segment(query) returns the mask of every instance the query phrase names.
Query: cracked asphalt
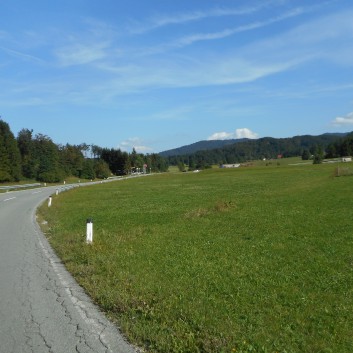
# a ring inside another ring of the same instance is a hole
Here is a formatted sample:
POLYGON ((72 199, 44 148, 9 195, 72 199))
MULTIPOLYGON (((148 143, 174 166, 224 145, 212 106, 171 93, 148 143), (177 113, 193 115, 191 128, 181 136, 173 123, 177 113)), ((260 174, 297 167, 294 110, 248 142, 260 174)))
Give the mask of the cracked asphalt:
POLYGON ((43 188, 0 194, 0 353, 94 353, 106 352, 121 353, 137 353, 135 349, 125 341, 116 327, 106 319, 65 269, 52 250, 39 228, 35 220, 35 210, 37 206, 55 192, 55 188, 43 188))

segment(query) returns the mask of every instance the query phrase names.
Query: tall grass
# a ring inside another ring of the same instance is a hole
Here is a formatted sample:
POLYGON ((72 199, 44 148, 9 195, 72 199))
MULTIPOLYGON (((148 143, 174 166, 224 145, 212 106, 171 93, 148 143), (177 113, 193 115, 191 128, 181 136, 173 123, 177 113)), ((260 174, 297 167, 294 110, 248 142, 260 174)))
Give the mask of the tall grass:
POLYGON ((309 166, 302 167, 278 166, 272 168, 262 167, 227 170, 210 170, 199 173, 165 174, 78 189, 57 196, 51 208, 42 207, 40 213, 49 223, 48 238, 68 269, 92 297, 120 327, 128 339, 153 352, 351 352, 353 345, 353 282, 352 187, 350 178, 332 178, 332 165, 309 166), (92 246, 85 245, 85 219, 93 216, 94 224, 94 242, 92 246))
POLYGON ((341 167, 336 167, 334 172, 334 176, 338 177, 343 176, 352 176, 353 174, 353 169, 348 167, 344 167, 340 166, 341 167))

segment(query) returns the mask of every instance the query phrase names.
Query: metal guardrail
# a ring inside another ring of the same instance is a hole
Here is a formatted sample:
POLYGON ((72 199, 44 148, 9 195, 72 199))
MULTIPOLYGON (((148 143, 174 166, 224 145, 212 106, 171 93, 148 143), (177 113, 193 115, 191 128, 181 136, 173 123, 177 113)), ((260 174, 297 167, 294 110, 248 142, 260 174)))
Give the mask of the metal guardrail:
MULTIPOLYGON (((110 177, 105 180, 102 180, 93 182, 83 183, 79 183, 63 185, 56 185, 58 190, 60 192, 68 190, 76 187, 93 185, 96 184, 100 184, 112 181, 119 180, 136 177, 139 176, 148 176, 153 174, 141 174, 139 175, 134 175, 125 177, 125 178, 121 176, 110 177)), ((10 186, 0 186, 0 191, 3 190, 7 191, 26 188, 31 188, 45 186, 47 185, 44 183, 33 183, 31 184, 12 185, 10 186)))
POLYGON ((4 186, 0 186, 0 190, 12 190, 24 188, 28 188, 40 186, 42 185, 39 183, 34 183, 32 184, 24 184, 18 185, 4 186))

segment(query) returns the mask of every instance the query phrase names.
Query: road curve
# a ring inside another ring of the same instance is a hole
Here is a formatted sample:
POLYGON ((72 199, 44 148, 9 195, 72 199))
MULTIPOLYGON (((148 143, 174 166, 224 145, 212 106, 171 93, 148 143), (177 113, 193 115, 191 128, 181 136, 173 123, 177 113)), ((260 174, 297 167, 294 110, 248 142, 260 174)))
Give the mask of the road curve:
POLYGON ((0 194, 0 353, 101 353, 136 353, 135 349, 126 343, 118 331, 95 306, 66 270, 54 253, 43 235, 40 231, 35 220, 35 210, 37 206, 55 192, 55 188, 49 187, 0 194))

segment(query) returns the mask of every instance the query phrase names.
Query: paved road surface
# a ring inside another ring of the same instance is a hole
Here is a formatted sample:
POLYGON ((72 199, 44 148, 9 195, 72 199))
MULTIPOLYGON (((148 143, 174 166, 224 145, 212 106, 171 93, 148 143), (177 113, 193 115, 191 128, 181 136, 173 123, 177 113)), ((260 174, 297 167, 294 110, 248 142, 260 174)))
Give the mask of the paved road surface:
POLYGON ((101 352, 132 353, 136 351, 124 341, 117 330, 96 308, 64 268, 49 246, 45 238, 39 230, 35 221, 35 207, 56 190, 48 187, 0 194, 0 353, 72 353, 101 352))

